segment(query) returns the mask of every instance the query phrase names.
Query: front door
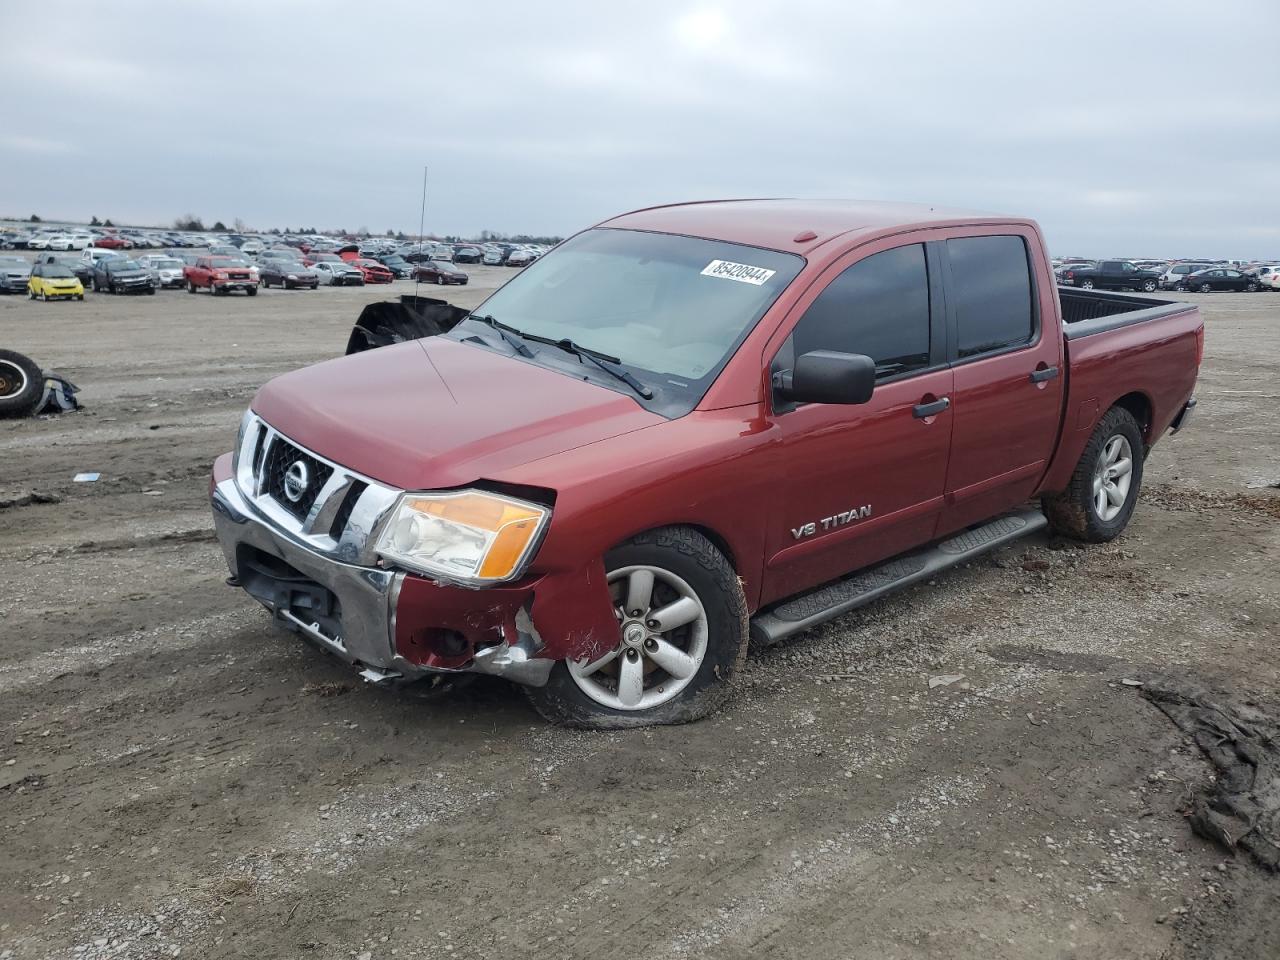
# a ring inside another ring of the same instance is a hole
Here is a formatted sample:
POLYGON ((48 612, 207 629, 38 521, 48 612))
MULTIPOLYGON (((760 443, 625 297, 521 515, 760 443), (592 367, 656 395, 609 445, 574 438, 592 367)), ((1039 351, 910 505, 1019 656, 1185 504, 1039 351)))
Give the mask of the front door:
POLYGON ((1063 401, 1063 345, 1056 323, 1056 287, 1031 251, 1038 249, 1031 234, 1010 233, 951 237, 941 244, 946 257, 949 355, 955 374, 952 447, 945 489, 946 504, 939 533, 950 532, 987 519, 1024 502, 1036 489, 1057 444, 1063 401))
POLYGON ((902 244, 900 238, 881 241, 841 257, 801 298, 779 334, 784 337, 771 363, 774 372, 791 368, 795 357, 817 349, 868 355, 877 363, 877 386, 868 404, 775 404, 770 417, 781 436, 776 448, 777 496, 769 515, 762 603, 790 595, 928 541, 933 535, 941 507, 950 441, 952 373, 945 363, 945 333, 936 253, 921 243, 902 244))

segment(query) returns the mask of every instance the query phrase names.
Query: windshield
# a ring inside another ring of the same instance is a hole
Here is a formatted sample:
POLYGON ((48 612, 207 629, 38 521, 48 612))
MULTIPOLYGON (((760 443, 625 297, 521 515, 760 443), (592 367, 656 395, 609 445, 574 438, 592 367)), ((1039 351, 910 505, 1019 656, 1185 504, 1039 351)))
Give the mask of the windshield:
POLYGON ((179 268, 183 268, 183 262, 175 258, 156 258, 151 261, 154 267, 168 269, 179 268))
POLYGON ((496 292, 476 310, 522 332, 555 340, 571 339, 582 347, 612 355, 654 390, 681 393, 695 404, 745 336, 805 264, 799 256, 724 242, 670 235, 603 228, 582 233, 537 260, 496 292))
POLYGON ((142 268, 138 263, 132 260, 116 259, 111 259, 106 261, 106 267, 109 272, 118 272, 134 270, 141 270, 142 268))
POLYGON ((47 278, 60 278, 58 279, 72 278, 74 275, 68 268, 55 265, 48 265, 41 269, 41 275, 47 278))

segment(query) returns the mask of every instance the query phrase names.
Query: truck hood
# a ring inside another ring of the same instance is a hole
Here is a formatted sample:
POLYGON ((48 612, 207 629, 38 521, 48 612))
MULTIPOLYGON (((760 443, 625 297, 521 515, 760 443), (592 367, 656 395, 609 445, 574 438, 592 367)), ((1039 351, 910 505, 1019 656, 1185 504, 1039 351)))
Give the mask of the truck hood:
POLYGON ((260 389, 251 408, 286 437, 335 462, 374 479, 404 489, 430 489, 460 486, 481 479, 501 479, 505 469, 665 421, 626 395, 477 346, 440 338, 427 338, 368 351, 306 367, 274 379, 260 389))

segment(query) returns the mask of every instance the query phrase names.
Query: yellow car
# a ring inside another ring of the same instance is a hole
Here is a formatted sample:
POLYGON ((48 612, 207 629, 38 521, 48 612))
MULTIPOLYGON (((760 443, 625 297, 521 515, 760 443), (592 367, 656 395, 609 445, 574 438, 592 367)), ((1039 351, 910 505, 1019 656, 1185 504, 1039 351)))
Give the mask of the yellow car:
POLYGON ((64 298, 84 299, 84 289, 80 281, 68 267, 58 264, 34 264, 28 283, 28 295, 30 299, 50 300, 64 298))

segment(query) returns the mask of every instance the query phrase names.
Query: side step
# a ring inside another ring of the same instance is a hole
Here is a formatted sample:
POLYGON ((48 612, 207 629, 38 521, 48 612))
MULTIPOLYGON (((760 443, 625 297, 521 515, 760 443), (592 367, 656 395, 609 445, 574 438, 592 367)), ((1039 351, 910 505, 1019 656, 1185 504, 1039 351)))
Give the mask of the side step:
POLYGON ((769 645, 833 619, 901 588, 928 578, 998 547, 1044 528, 1048 521, 1039 510, 1027 509, 998 517, 981 525, 970 528, 922 550, 903 555, 813 590, 785 600, 757 614, 751 621, 751 640, 756 644, 769 645))

